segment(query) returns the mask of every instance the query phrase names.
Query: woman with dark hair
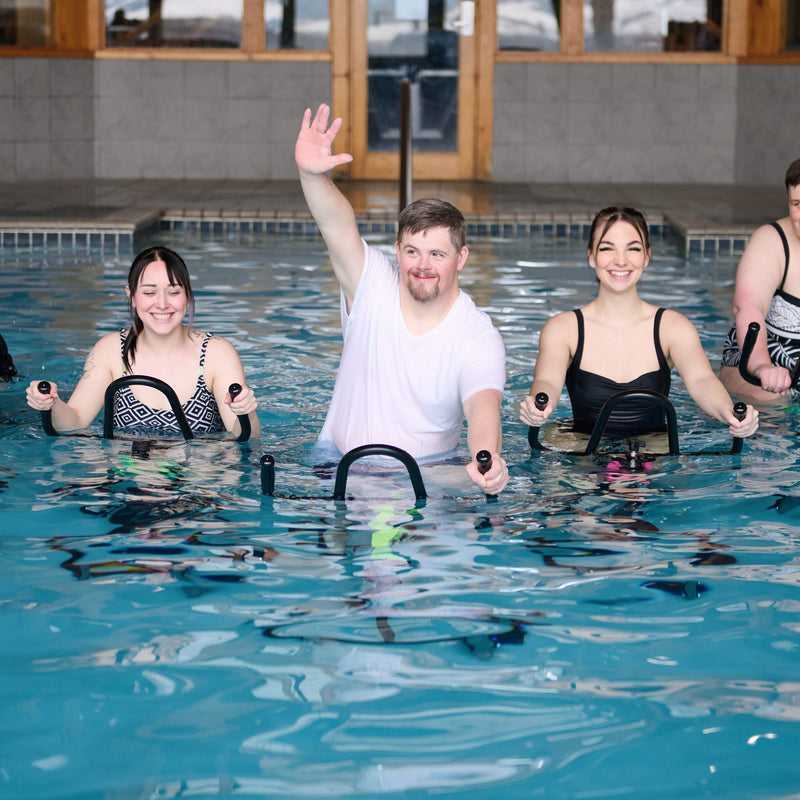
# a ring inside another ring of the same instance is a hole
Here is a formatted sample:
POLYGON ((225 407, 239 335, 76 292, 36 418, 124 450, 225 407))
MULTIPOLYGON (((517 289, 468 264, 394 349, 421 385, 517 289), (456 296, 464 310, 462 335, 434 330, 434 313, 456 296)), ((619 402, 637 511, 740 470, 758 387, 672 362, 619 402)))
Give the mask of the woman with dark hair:
MULTIPOLYGON (((237 415, 249 414, 252 438, 260 434, 254 393, 247 387, 241 361, 232 344, 227 340, 193 329, 194 299, 187 266, 178 254, 168 248, 157 246, 146 249, 137 255, 130 269, 126 288, 131 320, 130 328, 106 335, 96 343, 87 357, 81 377, 68 402, 60 400, 56 384, 52 382, 49 394, 38 392, 39 381, 32 381, 27 390, 28 405, 37 410, 52 410, 52 424, 60 432, 88 427, 102 407, 107 386, 122 376, 136 374, 160 379, 170 385, 178 397, 193 433, 207 433, 226 430, 238 435, 241 430, 237 415), (243 390, 233 398, 227 393, 231 383, 239 383, 243 390)), ((154 428, 178 431, 178 424, 163 393, 149 386, 123 386, 116 394, 114 405, 114 428, 154 428)))
POLYGON ((737 269, 733 302, 734 323, 725 342, 722 358, 721 379, 729 391, 760 403, 773 402, 782 398, 800 402, 800 390, 795 379, 800 353, 800 158, 789 164, 785 178, 789 214, 780 220, 761 226, 754 231, 741 258, 737 269), (739 374, 740 350, 751 322, 760 324, 760 331, 749 360, 748 371, 760 381, 760 386, 752 386, 739 374))
MULTIPOLYGON (((632 208, 608 207, 599 212, 591 225, 588 258, 599 285, 597 297, 583 308, 557 314, 546 322, 541 334, 533 384, 529 395, 521 404, 520 419, 529 426, 540 427, 546 422, 557 404, 565 381, 573 409, 575 431, 591 431, 606 400, 624 390, 653 391, 665 396, 669 395, 671 367, 676 366, 692 399, 710 416, 729 425, 731 434, 738 437, 750 436, 758 427, 758 413, 750 406, 744 419, 739 421, 733 412, 733 403, 724 387, 713 372, 694 326, 681 313, 649 304, 640 298, 636 287, 651 258, 648 225, 642 213, 632 208), (549 398, 545 409, 536 408, 535 395, 544 392, 549 398)), ((644 399, 618 405, 608 420, 606 432, 621 436, 664 430, 665 422, 662 408, 644 399)))

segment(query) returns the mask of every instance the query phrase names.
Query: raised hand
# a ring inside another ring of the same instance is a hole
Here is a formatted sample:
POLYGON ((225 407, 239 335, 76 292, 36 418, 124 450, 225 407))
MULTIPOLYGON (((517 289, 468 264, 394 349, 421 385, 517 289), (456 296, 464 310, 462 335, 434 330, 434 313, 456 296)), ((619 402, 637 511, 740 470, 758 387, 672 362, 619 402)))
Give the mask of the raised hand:
POLYGON ((310 108, 305 110, 301 127, 297 140, 295 150, 295 159, 300 173, 313 174, 319 174, 327 172, 335 167, 353 161, 352 155, 345 153, 334 155, 332 151, 333 142, 342 124, 341 118, 335 118, 329 127, 330 107, 326 104, 320 104, 312 120, 310 108))

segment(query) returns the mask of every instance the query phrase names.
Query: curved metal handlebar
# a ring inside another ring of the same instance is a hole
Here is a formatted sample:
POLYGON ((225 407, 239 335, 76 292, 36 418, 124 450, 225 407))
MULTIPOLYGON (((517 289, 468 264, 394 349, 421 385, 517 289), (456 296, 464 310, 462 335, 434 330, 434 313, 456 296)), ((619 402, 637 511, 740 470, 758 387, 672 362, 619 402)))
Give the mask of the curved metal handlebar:
POLYGON ((337 468, 334 487, 333 500, 344 500, 349 469, 353 462, 365 456, 382 455, 393 457, 405 465, 408 471, 417 502, 426 499, 427 495, 418 464, 409 453, 395 446, 380 444, 370 444, 357 447, 351 450, 343 456, 337 468))
POLYGON ((679 454, 679 448, 676 413, 673 405, 665 396, 657 392, 645 390, 627 390, 618 393, 609 398, 604 404, 596 421, 585 450, 584 455, 590 455, 594 453, 606 428, 610 416, 614 409, 624 401, 632 399, 649 399, 660 405, 666 414, 669 449, 669 455, 679 454))
MULTIPOLYGON (((741 354, 738 368, 740 374, 744 380, 754 386, 761 387, 761 382, 749 369, 749 360, 756 343, 758 335, 760 331, 760 325, 756 322, 752 322, 748 325, 748 329, 741 350, 741 354)), ((797 389, 800 384, 800 359, 798 359, 790 371, 791 379, 790 388, 797 389)))
POLYGON ((128 385, 142 385, 157 389, 164 394, 175 416, 184 439, 189 440, 194 438, 176 393, 169 384, 159 379, 143 375, 126 375, 111 382, 105 391, 103 437, 109 439, 114 438, 113 427, 113 403, 115 394, 121 388, 128 385))
MULTIPOLYGON (((251 432, 251 425, 249 415, 239 414, 241 415, 237 415, 240 425, 240 433, 238 437, 236 437, 236 441, 246 441, 250 438, 251 432)), ((228 389, 228 392, 233 400, 243 390, 241 385, 237 383, 231 383, 228 389)))
POLYGON ((749 360, 756 343, 758 335, 760 331, 760 325, 756 322, 750 322, 741 350, 741 354, 738 367, 740 375, 744 380, 752 385, 761 387, 761 381, 749 371, 749 360))

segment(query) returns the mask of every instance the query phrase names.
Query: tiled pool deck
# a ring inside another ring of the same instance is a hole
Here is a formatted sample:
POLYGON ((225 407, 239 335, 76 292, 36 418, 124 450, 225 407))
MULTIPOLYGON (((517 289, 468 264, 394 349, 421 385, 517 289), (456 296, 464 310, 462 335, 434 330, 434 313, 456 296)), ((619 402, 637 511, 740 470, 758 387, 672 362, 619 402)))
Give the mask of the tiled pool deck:
MULTIPOLYGON (((296 181, 166 180, 65 180, 0 184, 0 235, 3 246, 27 247, 81 244, 115 248, 133 246, 136 236, 154 228, 193 229, 211 234, 233 232, 304 235, 317 233, 296 181)), ((584 238, 593 215, 602 206, 618 204, 634 206, 646 213, 652 228, 667 227, 683 240, 688 256, 742 251, 753 228, 788 213, 783 186, 761 187, 729 185, 643 184, 527 184, 417 181, 413 188, 413 197, 439 196, 457 205, 467 217, 470 237, 555 235, 584 238)), ((398 209, 397 184, 386 182, 341 182, 340 187, 351 200, 363 232, 393 232, 398 209)))

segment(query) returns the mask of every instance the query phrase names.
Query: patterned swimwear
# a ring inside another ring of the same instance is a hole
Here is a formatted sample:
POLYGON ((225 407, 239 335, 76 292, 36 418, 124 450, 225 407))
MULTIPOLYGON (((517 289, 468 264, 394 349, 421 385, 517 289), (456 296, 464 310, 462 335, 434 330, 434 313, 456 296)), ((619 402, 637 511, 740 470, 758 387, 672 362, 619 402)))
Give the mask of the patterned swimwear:
MULTIPOLYGON (((175 431, 180 431, 175 415, 171 409, 167 410, 154 409, 141 402, 134 394, 130 386, 124 386, 115 394, 113 419, 115 428, 157 428, 175 431)), ((182 407, 187 421, 193 433, 208 433, 222 431, 223 426, 217 403, 214 397, 207 387, 204 378, 203 369, 207 345, 212 334, 206 333, 202 346, 199 364, 199 375, 193 395, 182 407)), ((120 331, 121 346, 123 347, 128 332, 124 329, 120 331)))
MULTIPOLYGON (((631 390, 656 392, 666 397, 669 393, 671 382, 671 371, 661 348, 659 330, 664 308, 659 308, 655 314, 653 326, 653 338, 659 369, 643 374, 631 381, 623 383, 617 382, 600 375, 580 369, 584 340, 584 319, 580 309, 575 309, 578 325, 578 342, 576 350, 566 375, 566 385, 573 409, 573 429, 578 432, 591 432, 606 401, 619 392, 631 390)), ((605 431, 611 435, 623 436, 664 430, 666 426, 664 412, 660 405, 651 400, 638 398, 619 404, 610 415, 605 431)))
MULTIPOLYGON (((773 364, 787 368, 791 371, 800 357, 800 299, 783 291, 789 265, 789 246, 784 231, 777 222, 770 223, 780 235, 785 255, 785 263, 783 275, 780 285, 772 299, 765 321, 768 350, 773 364)), ((741 356, 735 327, 731 327, 725 342, 722 358, 722 365, 738 367, 741 356)), ((791 396, 794 401, 800 400, 800 390, 791 388, 791 396)))

